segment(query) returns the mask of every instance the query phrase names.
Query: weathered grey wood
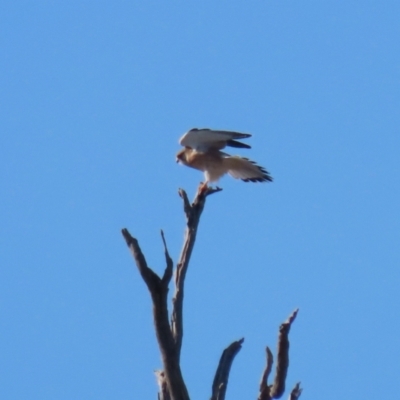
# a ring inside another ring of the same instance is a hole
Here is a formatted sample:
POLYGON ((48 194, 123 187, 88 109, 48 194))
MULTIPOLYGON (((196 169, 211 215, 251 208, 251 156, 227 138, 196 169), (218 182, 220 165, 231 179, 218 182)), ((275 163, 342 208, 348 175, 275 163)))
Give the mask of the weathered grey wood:
POLYGON ((258 400, 269 400, 271 399, 270 392, 271 387, 268 384, 268 379, 272 369, 273 361, 273 355, 271 351, 267 345, 266 350, 266 360, 267 358, 266 366, 262 375, 261 381, 260 384, 258 400))
POLYGON ((172 333, 174 338, 179 360, 182 345, 183 333, 183 310, 184 288, 184 283, 196 237, 201 215, 204 208, 207 196, 223 190, 219 188, 212 188, 201 184, 198 189, 194 201, 190 205, 186 192, 182 189, 179 190, 179 194, 183 201, 185 216, 186 214, 186 227, 183 247, 176 267, 175 278, 175 292, 172 300, 173 306, 171 318, 171 325, 172 333))
POLYGON ((280 325, 278 338, 277 359, 276 369, 274 382, 271 389, 270 393, 272 398, 276 399, 281 397, 285 390, 285 385, 286 379, 289 363, 289 341, 288 337, 291 325, 295 319, 299 310, 297 308, 289 317, 285 322, 280 325))
MULTIPOLYGON (((277 350, 277 361, 275 377, 272 385, 268 385, 268 379, 272 369, 273 361, 273 355, 268 346, 266 349, 267 359, 266 366, 262 375, 259 390, 258 400, 268 400, 280 398, 283 395, 285 388, 286 377, 289 364, 289 343, 288 336, 292 322, 293 322, 297 315, 299 309, 296 309, 285 322, 280 325, 279 330, 277 350)), ((300 384, 298 383, 291 393, 291 396, 295 396, 293 400, 296 400, 301 394, 300 384)), ((289 400, 293 399, 290 396, 289 400)))
POLYGON ((243 338, 230 344, 223 352, 221 356, 217 370, 215 375, 212 387, 212 395, 210 400, 224 400, 226 393, 230 370, 234 359, 240 350, 244 341, 243 338))
POLYGON ((161 232, 166 262, 166 268, 161 279, 148 265, 136 238, 132 237, 127 229, 122 229, 122 234, 129 248, 136 263, 138 270, 147 286, 151 296, 153 305, 153 318, 164 370, 158 373, 159 381, 163 383, 160 387, 159 398, 175 400, 189 400, 189 395, 182 374, 180 366, 180 357, 183 334, 183 312, 184 282, 194 244, 201 215, 205 205, 206 197, 221 190, 201 184, 192 204, 188 200, 186 192, 180 188, 179 193, 184 203, 184 211, 187 218, 187 225, 182 252, 176 268, 175 289, 171 319, 170 324, 168 309, 168 294, 169 286, 173 273, 173 262, 169 254, 163 232, 161 232))
POLYGON ((153 316, 157 339, 159 344, 168 391, 172 400, 189 400, 189 395, 181 372, 178 355, 170 327, 167 303, 168 287, 172 274, 172 263, 167 262, 167 266, 162 279, 153 271, 149 268, 137 240, 131 236, 127 229, 123 229, 122 233, 128 246, 132 253, 139 271, 150 292, 153 304, 153 316))
POLYGON ((155 373, 157 379, 157 383, 159 387, 158 400, 171 400, 171 397, 169 393, 164 371, 160 370, 156 370, 155 373))

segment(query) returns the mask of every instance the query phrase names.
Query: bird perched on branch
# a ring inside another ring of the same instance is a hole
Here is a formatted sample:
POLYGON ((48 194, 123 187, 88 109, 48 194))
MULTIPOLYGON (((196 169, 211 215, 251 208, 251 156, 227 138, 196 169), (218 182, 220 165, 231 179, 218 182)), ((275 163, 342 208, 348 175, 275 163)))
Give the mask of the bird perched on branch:
POLYGON ((265 169, 254 162, 246 158, 238 156, 232 156, 219 150, 228 146, 232 147, 250 149, 250 146, 237 140, 252 137, 249 134, 227 131, 194 128, 185 133, 178 142, 185 147, 179 151, 176 156, 176 161, 190 167, 204 172, 205 180, 205 187, 209 183, 218 181, 221 177, 227 173, 236 179, 240 179, 246 182, 272 182, 273 179, 265 169))

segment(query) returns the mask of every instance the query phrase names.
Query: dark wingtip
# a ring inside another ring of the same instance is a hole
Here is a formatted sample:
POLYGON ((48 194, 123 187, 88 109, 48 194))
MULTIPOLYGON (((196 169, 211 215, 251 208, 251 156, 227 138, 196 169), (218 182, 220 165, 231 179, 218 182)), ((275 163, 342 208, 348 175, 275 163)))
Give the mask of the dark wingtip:
POLYGON ((242 179, 242 181, 247 182, 273 182, 273 178, 268 171, 264 168, 260 166, 256 165, 256 163, 250 160, 246 159, 256 166, 263 175, 262 177, 258 177, 245 179, 242 179))
POLYGON ((269 175, 264 175, 263 177, 257 178, 242 179, 242 181, 246 182, 255 182, 253 183, 261 182, 259 183, 268 182, 273 182, 273 178, 269 175))
POLYGON ((246 139, 252 136, 251 134, 235 132, 232 132, 234 138, 237 139, 246 139))
POLYGON ((251 146, 237 141, 232 139, 227 141, 227 146, 233 147, 236 148, 243 148, 250 149, 251 147, 251 146))

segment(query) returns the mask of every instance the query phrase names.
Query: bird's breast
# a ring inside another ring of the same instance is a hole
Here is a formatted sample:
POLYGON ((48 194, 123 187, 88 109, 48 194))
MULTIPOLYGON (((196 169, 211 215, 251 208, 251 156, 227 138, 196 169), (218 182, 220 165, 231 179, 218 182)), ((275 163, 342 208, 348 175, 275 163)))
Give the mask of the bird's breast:
POLYGON ((217 168, 222 165, 222 158, 220 155, 209 152, 196 152, 196 151, 191 154, 187 160, 189 165, 193 168, 203 171, 212 169, 217 168))

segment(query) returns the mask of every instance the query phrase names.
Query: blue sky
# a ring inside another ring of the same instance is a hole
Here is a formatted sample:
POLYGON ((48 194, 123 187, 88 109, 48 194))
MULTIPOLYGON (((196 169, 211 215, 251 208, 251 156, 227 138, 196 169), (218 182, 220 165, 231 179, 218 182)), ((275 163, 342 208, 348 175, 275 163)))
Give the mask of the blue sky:
POLYGON ((297 306, 301 309, 291 331, 291 362, 287 383, 290 388, 299 380, 304 388, 303 398, 392 398, 397 391, 400 351, 399 190, 400 108, 400 3, 393 1, 328 1, 76 2, 4 2, 0 8, 0 110, 1 246, 0 293, 1 399, 155 399, 157 390, 153 373, 161 364, 152 324, 150 298, 119 231, 125 226, 138 239, 150 265, 160 273, 165 267, 159 229, 163 229, 174 261, 179 255, 185 221, 177 189, 183 187, 192 199, 202 174, 174 163, 180 135, 195 126, 251 132, 252 151, 232 149, 266 167, 275 179, 273 184, 247 184, 225 177, 220 183, 224 190, 208 199, 187 279, 182 368, 192 398, 209 398, 213 375, 222 350, 232 341, 245 336, 244 346, 233 364, 227 399, 256 398, 266 344, 275 349, 278 327, 297 306))

